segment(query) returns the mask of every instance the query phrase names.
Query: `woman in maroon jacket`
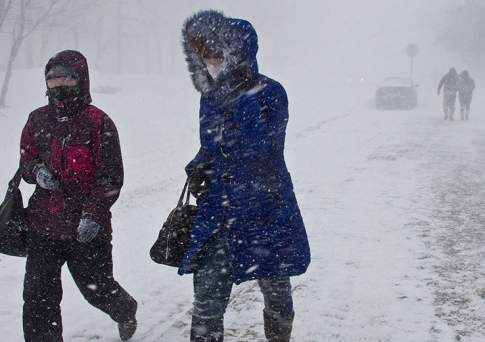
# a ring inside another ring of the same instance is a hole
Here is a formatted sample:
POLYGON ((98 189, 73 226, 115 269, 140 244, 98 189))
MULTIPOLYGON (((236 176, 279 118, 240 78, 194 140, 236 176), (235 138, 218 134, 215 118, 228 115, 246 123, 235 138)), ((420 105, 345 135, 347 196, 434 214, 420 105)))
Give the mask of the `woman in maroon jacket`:
POLYGON ((21 136, 21 170, 25 181, 36 185, 35 191, 29 201, 28 210, 30 222, 28 253, 24 286, 24 333, 26 341, 37 342, 44 341, 55 342, 62 341, 62 325, 60 305, 62 295, 61 268, 65 262, 79 289, 89 303, 108 314, 118 324, 121 340, 128 340, 135 332, 137 302, 113 279, 110 208, 118 198, 123 182, 123 168, 118 135, 115 125, 105 113, 91 104, 87 61, 81 53, 67 50, 59 53, 50 59, 45 69, 48 105, 37 109, 30 114, 21 136))

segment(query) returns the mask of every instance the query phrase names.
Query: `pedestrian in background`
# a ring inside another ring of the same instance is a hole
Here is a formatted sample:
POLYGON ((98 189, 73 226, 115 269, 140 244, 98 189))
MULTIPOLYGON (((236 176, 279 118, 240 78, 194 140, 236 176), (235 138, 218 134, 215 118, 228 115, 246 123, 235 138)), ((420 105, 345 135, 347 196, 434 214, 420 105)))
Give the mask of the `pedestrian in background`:
POLYGON ((437 92, 439 97, 442 87, 443 89, 443 102, 444 120, 452 120, 455 113, 455 108, 456 100, 458 89, 458 85, 459 77, 457 73, 455 68, 452 67, 447 74, 443 76, 439 83, 437 92))
POLYGON ((460 75, 458 86, 458 95, 460 104, 461 120, 469 120, 470 108, 474 90, 475 88, 475 83, 473 79, 469 76, 469 72, 465 69, 460 75))

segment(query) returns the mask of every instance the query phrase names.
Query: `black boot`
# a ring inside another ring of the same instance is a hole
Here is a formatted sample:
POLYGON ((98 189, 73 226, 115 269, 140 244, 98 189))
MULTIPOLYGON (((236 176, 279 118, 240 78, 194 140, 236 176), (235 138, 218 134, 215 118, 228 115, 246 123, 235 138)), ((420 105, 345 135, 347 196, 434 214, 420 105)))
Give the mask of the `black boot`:
POLYGON ((125 322, 119 322, 118 325, 119 335, 121 340, 124 341, 130 340, 136 331, 137 327, 137 322, 136 318, 137 306, 136 301, 135 303, 134 310, 129 320, 125 322))
POLYGON ((289 342, 290 340, 294 315, 289 319, 283 320, 285 319, 277 320, 271 317, 263 309, 264 319, 264 324, 265 334, 268 342, 289 342))
POLYGON ((192 337, 191 335, 191 339, 190 342, 223 342, 223 337, 192 337))
POLYGON ((119 334, 122 341, 126 341, 130 339, 134 334, 137 328, 137 323, 136 319, 134 319, 127 322, 122 322, 118 323, 119 334))
POLYGON ((193 323, 191 330, 190 338, 190 342, 223 342, 224 340, 223 332, 215 333, 211 334, 207 334, 207 330, 211 329, 209 324, 196 326, 193 323))

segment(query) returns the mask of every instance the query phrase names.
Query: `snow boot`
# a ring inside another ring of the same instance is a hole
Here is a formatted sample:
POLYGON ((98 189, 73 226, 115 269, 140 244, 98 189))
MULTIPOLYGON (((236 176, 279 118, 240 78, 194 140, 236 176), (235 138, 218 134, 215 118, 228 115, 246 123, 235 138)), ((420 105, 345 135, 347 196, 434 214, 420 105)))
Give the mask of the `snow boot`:
POLYGON ((290 319, 285 319, 277 320, 271 317, 263 309, 264 321, 264 325, 265 335, 268 341, 269 342, 289 342, 290 340, 294 315, 294 313, 290 319))
POLYGON ((118 323, 118 328, 120 339, 123 341, 128 341, 135 334, 137 327, 136 313, 137 311, 137 304, 136 301, 133 310, 130 316, 133 316, 127 321, 118 323))
POLYGON ((137 323, 136 319, 134 319, 127 322, 122 322, 118 323, 119 335, 122 341, 126 341, 130 339, 134 334, 137 328, 137 323))
POLYGON ((224 336, 222 335, 217 336, 219 337, 209 336, 207 337, 195 336, 192 332, 190 342, 223 342, 224 338, 224 336))

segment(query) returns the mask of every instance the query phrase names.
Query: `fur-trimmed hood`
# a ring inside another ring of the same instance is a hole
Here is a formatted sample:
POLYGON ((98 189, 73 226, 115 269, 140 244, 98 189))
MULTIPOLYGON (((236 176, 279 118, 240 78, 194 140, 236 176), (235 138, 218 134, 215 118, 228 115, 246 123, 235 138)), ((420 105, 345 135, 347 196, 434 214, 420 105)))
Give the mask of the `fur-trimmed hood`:
POLYGON ((228 18, 221 12, 213 10, 207 10, 196 13, 185 21, 182 31, 182 42, 192 80, 195 88, 203 94, 208 93, 218 86, 219 82, 224 82, 233 74, 244 69, 245 77, 251 79, 255 79, 258 74, 258 68, 256 56, 258 49, 258 38, 256 32, 251 24, 247 21, 240 19, 228 18), (206 66, 200 53, 200 44, 211 49, 222 50, 224 54, 224 69, 218 80, 213 81, 208 72, 206 66))

